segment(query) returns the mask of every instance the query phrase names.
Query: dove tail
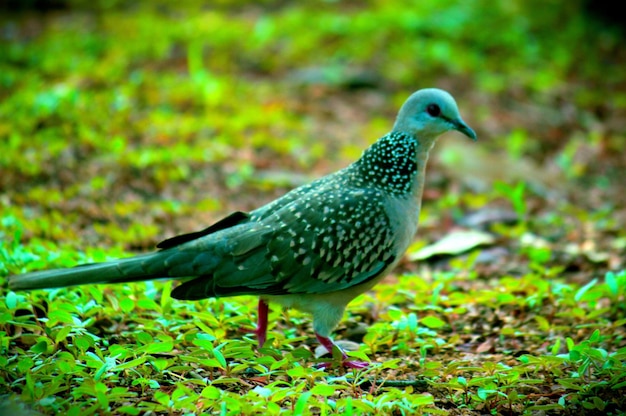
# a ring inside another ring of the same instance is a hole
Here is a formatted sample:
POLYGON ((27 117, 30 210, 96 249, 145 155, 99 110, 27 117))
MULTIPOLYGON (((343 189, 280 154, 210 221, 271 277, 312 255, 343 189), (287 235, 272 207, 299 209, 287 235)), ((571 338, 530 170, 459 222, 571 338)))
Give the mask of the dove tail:
POLYGON ((8 281, 10 290, 27 290, 62 287, 87 284, 108 283, 119 283, 148 280, 159 278, 168 278, 167 271, 162 267, 154 267, 164 263, 158 259, 160 252, 155 252, 134 257, 106 262, 87 264, 69 268, 33 272, 9 277, 8 281))

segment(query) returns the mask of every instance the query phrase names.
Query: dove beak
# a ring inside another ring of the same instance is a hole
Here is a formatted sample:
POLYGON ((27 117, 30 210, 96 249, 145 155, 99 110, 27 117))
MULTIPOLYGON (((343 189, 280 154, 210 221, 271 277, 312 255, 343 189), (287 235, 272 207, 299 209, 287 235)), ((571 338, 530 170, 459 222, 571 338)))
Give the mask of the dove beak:
POLYGON ((474 141, 478 140, 477 139, 477 136, 473 129, 471 129, 462 119, 458 119, 456 120, 452 120, 451 122, 453 126, 454 129, 465 135, 474 141))

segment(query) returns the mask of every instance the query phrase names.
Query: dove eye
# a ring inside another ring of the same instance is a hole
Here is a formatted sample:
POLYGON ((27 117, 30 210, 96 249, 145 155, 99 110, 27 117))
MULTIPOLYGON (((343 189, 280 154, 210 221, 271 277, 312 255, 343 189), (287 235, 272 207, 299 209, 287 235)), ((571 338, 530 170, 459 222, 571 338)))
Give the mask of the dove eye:
POLYGON ((426 109, 426 110, 430 116, 434 117, 438 117, 441 113, 441 110, 439 106, 435 104, 429 104, 426 109))

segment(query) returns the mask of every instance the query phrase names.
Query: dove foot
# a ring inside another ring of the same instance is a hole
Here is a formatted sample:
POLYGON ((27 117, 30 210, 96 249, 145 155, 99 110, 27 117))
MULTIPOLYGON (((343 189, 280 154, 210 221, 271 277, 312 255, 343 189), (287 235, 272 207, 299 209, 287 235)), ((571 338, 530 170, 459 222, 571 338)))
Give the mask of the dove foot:
MULTIPOLYGON (((321 345, 328 351, 332 354, 333 348, 337 348, 341 354, 341 361, 339 365, 345 368, 358 369, 363 369, 368 367, 369 363, 360 361, 350 360, 344 350, 336 344, 329 338, 316 333, 316 336, 321 345)), ((333 367, 333 363, 322 363, 317 366, 319 368, 325 369, 333 367)))

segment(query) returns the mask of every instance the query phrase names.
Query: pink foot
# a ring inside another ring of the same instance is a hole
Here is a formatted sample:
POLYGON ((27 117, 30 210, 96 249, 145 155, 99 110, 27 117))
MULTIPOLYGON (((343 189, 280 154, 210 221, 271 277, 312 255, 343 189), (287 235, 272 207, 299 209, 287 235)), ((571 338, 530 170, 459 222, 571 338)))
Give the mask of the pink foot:
MULTIPOLYGON (((340 364, 341 366, 345 368, 358 369, 364 369, 368 367, 369 367, 369 363, 366 362, 358 361, 342 360, 340 364)), ((325 362, 317 365, 316 366, 317 368, 324 369, 332 368, 334 363, 335 365, 336 363, 325 362)))
MULTIPOLYGON (((342 357, 340 365, 346 368, 359 369, 363 369, 368 367, 370 363, 359 361, 351 361, 345 352, 329 338, 316 333, 316 336, 321 345, 332 354, 334 346, 340 351, 342 357)), ((322 363, 317 366, 319 368, 325 369, 333 367, 333 363, 322 363)))
POLYGON ((342 365, 347 368, 358 369, 364 369, 370 366, 368 362, 358 361, 344 361, 343 360, 342 365))

